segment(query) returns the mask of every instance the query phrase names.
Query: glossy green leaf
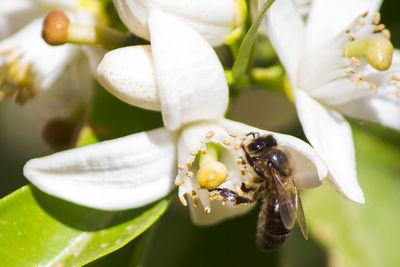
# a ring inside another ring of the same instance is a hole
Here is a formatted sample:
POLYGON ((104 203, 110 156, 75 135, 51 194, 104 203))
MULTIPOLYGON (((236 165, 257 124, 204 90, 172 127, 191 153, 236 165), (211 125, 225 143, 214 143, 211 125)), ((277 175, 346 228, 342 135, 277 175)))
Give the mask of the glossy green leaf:
POLYGON ((355 128, 354 133, 359 181, 364 192, 366 200, 366 205, 353 203, 343 198, 326 184, 321 189, 308 190, 303 198, 307 221, 310 227, 312 237, 318 240, 325 247, 330 266, 398 266, 400 259, 397 243, 400 239, 400 155, 399 147, 359 129, 355 128))
POLYGON ((273 4, 274 0, 268 0, 263 6, 261 10, 258 13, 254 22, 246 34, 240 46, 239 50, 238 55, 234 63, 232 70, 233 77, 235 81, 239 81, 241 79, 245 72, 249 63, 250 56, 252 48, 256 39, 258 29, 268 8, 273 4))
POLYGON ((92 261, 104 255, 112 252, 120 248, 141 234, 157 220, 166 210, 174 194, 157 202, 141 208, 127 211, 107 212, 78 206, 45 194, 31 186, 25 186, 0 201, 0 266, 78 266, 92 261))

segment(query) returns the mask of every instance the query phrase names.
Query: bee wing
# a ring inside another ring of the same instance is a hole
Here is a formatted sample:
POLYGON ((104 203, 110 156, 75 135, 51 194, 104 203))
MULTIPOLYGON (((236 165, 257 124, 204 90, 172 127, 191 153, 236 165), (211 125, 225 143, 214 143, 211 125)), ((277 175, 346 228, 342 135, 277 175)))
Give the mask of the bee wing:
POLYGON ((305 239, 308 240, 308 232, 306 224, 306 222, 302 205, 300 196, 297 191, 297 187, 296 189, 296 202, 297 210, 296 208, 297 214, 297 218, 300 229, 305 239))
POLYGON ((294 225, 296 217, 296 197, 295 192, 297 192, 295 187, 290 187, 290 194, 284 187, 274 169, 268 164, 268 170, 273 179, 275 185, 280 212, 281 218, 284 225, 286 229, 292 229, 294 225))

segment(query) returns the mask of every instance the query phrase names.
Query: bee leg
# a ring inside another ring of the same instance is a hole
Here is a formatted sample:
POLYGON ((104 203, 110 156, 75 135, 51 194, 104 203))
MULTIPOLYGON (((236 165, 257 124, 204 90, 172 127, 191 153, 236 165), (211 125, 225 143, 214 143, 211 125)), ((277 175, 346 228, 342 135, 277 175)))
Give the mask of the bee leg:
POLYGON ((220 192, 220 196, 221 196, 228 201, 233 203, 234 205, 247 204, 253 203, 256 202, 257 198, 257 196, 256 196, 252 198, 251 199, 243 196, 239 196, 235 191, 225 188, 218 188, 214 190, 216 190, 220 192))
POLYGON ((258 133, 260 132, 251 132, 246 135, 247 136, 252 135, 253 137, 253 139, 255 139, 257 135, 257 139, 258 138, 260 134, 258 133))
POLYGON ((253 191, 253 189, 251 188, 246 188, 248 187, 244 184, 246 183, 242 183, 241 188, 242 191, 246 193, 251 192, 249 191, 253 191))

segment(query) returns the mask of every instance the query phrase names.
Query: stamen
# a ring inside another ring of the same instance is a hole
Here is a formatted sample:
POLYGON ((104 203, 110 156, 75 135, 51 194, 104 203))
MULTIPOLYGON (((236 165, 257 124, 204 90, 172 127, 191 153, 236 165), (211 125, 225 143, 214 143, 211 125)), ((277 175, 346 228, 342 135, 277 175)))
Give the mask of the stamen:
POLYGON ((43 24, 42 37, 49 45, 61 45, 66 43, 83 44, 99 44, 107 48, 112 49, 127 45, 129 35, 117 31, 111 28, 95 25, 85 25, 71 24, 70 21, 65 13, 60 11, 51 11, 46 17, 43 24))
POLYGON ((373 28, 374 32, 378 32, 383 30, 384 28, 385 30, 385 25, 384 24, 381 24, 377 25, 373 28))
POLYGON ((195 190, 192 190, 191 192, 192 196, 196 196, 197 194, 195 190))
POLYGON ((213 131, 211 131, 205 135, 206 138, 210 138, 214 136, 215 132, 213 131))
POLYGON ((215 194, 211 196, 208 198, 212 201, 217 200, 219 196, 218 194, 215 194))
POLYGON ((178 169, 180 170, 184 170, 186 168, 184 166, 180 165, 178 165, 178 169))
POLYGON ((243 166, 241 169, 241 174, 244 176, 246 173, 246 166, 243 166))
POLYGON ((391 78, 393 81, 400 81, 400 78, 395 75, 392 75, 391 78))
POLYGON ((390 40, 391 34, 389 30, 387 29, 383 29, 385 30, 381 30, 383 31, 381 32, 385 39, 390 40))
POLYGON ((194 198, 193 199, 193 206, 196 207, 198 206, 198 198, 196 197, 194 198))
POLYGON ((189 171, 185 173, 186 176, 190 178, 193 177, 193 172, 189 171))
POLYGON ((360 67, 361 63, 360 62, 356 57, 352 57, 351 60, 357 67, 360 67))
POLYGON ((197 155, 198 151, 192 151, 191 150, 190 155, 195 156, 197 155))
POLYGON ((394 94, 397 99, 400 99, 400 95, 398 91, 395 91, 394 94))
POLYGON ((353 75, 356 73, 354 69, 350 67, 345 67, 345 71, 353 75))
POLYGON ((230 142, 225 139, 224 138, 223 143, 224 145, 229 146, 231 145, 231 142, 230 142))
POLYGON ((365 23, 364 21, 358 21, 360 20, 356 21, 355 20, 355 24, 358 26, 362 26, 366 24, 365 23))
POLYGON ((211 211, 212 210, 208 207, 205 207, 204 209, 204 213, 209 214, 211 211))
POLYGON ((363 18, 367 17, 369 13, 369 11, 365 11, 361 16, 363 18))
POLYGON ((229 133, 229 137, 230 136, 234 138, 236 138, 238 136, 234 133, 229 133))
POLYGON ((371 82, 369 83, 374 93, 377 93, 377 87, 375 83, 373 82, 371 82))
POLYGON ((186 207, 187 206, 187 202, 185 198, 183 196, 179 198, 182 205, 186 207))
POLYGON ((247 135, 244 135, 240 138, 244 141, 247 139, 247 135))
POLYGON ((191 168, 192 166, 192 162, 188 162, 187 165, 188 168, 191 168))
POLYGON ((381 18, 381 14, 378 12, 374 14, 373 19, 374 24, 378 25, 380 22, 381 18))
POLYGON ((221 202, 223 207, 224 206, 225 206, 227 201, 224 197, 221 202))
POLYGON ((241 142, 239 141, 237 141, 234 146, 234 149, 237 150, 240 148, 241 142))
POLYGON ((180 180, 176 182, 175 183, 176 186, 180 186, 180 185, 184 184, 185 180, 183 179, 180 180))
POLYGON ((238 164, 242 164, 243 163, 243 159, 244 158, 241 157, 237 158, 236 163, 238 164))

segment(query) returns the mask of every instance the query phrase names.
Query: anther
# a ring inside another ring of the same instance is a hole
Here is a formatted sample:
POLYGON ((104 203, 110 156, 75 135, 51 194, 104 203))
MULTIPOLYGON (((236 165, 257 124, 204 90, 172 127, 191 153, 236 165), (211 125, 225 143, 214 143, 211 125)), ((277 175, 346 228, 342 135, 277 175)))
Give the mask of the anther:
POLYGON ((385 30, 385 25, 384 24, 381 24, 377 25, 373 28, 374 32, 378 32, 383 30, 384 28, 385 30))
POLYGON ((191 193, 192 196, 196 196, 197 194, 198 193, 194 190, 192 190, 191 193))
POLYGON ((192 166, 192 162, 188 162, 187 165, 188 168, 191 168, 192 166))
POLYGON ((350 67, 345 67, 345 69, 344 67, 345 71, 353 75, 356 73, 354 69, 350 67))
POLYGON ((181 186, 180 185, 184 184, 185 180, 183 179, 180 180, 175 182, 176 187, 177 186, 181 186))
POLYGON ((239 195, 243 195, 244 194, 240 186, 236 185, 235 187, 236 191, 239 195))
POLYGON ((241 174, 244 175, 246 174, 246 166, 243 166, 241 169, 241 174))
POLYGON ((383 29, 385 30, 381 30, 383 31, 381 32, 384 38, 388 40, 390 40, 391 34, 389 30, 387 29, 383 29))
POLYGON ((366 22, 357 20, 356 22, 355 20, 355 24, 358 26, 362 26, 366 24, 364 23, 366 22))
POLYGON ((395 75, 392 75, 391 78, 393 81, 400 81, 400 78, 395 75))
POLYGON ((236 163, 238 164, 242 164, 243 160, 243 159, 244 158, 240 157, 236 159, 236 163))
POLYGON ((211 196, 208 198, 212 201, 217 200, 219 196, 218 194, 215 194, 211 196))
POLYGON ((224 145, 229 146, 231 145, 231 142, 230 142, 225 139, 222 141, 224 145))
POLYGON ((377 87, 375 83, 373 82, 371 82, 369 83, 374 93, 377 93, 377 87))
POLYGON ((361 63, 360 62, 356 57, 352 57, 351 60, 357 67, 360 67, 361 63))
POLYGON ((196 156, 197 155, 198 151, 193 151, 189 153, 191 154, 189 155, 196 156))
POLYGON ((214 136, 215 132, 213 131, 208 132, 205 136, 206 138, 210 138, 214 136))
POLYGON ((208 207, 207 207, 205 208, 204 209, 204 213, 209 214, 211 211, 212 210, 208 207))
POLYGON ((380 22, 381 18, 381 14, 378 12, 374 14, 373 19, 374 24, 378 25, 380 22))
POLYGON ((186 207, 187 206, 187 202, 185 198, 183 196, 179 198, 182 205, 186 207))
POLYGON ((190 178, 193 177, 193 172, 189 171, 185 173, 186 176, 190 178))
POLYGON ((247 139, 247 135, 244 135, 240 138, 244 141, 247 139))
POLYGON ((224 205, 225 207, 227 200, 226 199, 222 199, 221 203, 223 207, 224 205))
POLYGON ((184 170, 186 168, 184 166, 180 165, 178 165, 178 169, 180 170, 184 170))
POLYGON ((354 41, 355 39, 355 35, 352 33, 350 33, 349 36, 350 41, 354 41))
POLYGON ((240 148, 241 142, 239 141, 237 141, 234 146, 234 149, 237 150, 240 148))
POLYGON ((206 154, 207 152, 206 148, 205 150, 204 148, 201 152, 203 153, 201 154, 206 154))
POLYGON ((70 24, 70 21, 64 12, 58 11, 52 11, 45 17, 43 25, 42 36, 47 43, 51 45, 60 45, 65 44, 68 40, 68 32, 70 24))
POLYGON ((369 11, 364 12, 361 16, 363 18, 367 17, 369 13, 369 11))
POLYGON ((238 136, 234 133, 229 133, 229 137, 230 136, 234 138, 236 138, 238 136))
POLYGON ((400 95, 398 91, 395 91, 394 94, 397 99, 400 99, 400 95))
POLYGON ((198 198, 196 197, 194 198, 193 199, 193 206, 196 207, 198 206, 198 198))

